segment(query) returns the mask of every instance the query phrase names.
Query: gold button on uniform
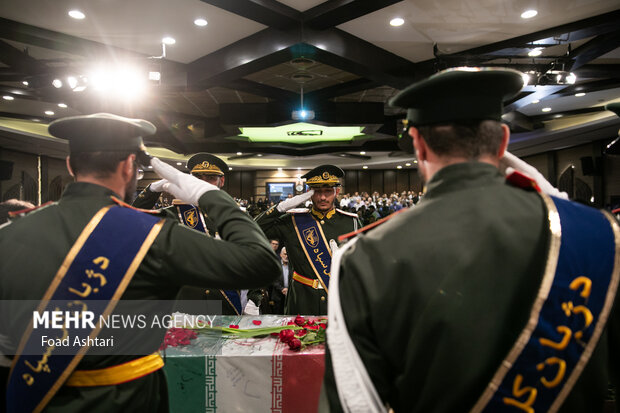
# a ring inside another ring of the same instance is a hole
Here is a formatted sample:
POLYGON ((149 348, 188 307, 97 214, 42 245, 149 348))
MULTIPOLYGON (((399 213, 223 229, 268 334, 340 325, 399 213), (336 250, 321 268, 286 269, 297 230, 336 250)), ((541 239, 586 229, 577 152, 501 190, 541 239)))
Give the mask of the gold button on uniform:
POLYGON ((320 223, 323 224, 324 224, 324 220, 321 220, 320 223))
POLYGON ((205 294, 209 294, 210 292, 210 290, 205 290, 205 294))
POLYGON ((326 300, 325 296, 321 296, 321 301, 325 301, 326 300))

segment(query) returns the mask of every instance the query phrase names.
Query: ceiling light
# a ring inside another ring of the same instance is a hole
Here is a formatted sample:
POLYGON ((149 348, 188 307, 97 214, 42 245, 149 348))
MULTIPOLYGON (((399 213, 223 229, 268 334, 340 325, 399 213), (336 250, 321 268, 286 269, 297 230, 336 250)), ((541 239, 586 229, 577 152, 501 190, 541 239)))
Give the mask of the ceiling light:
POLYGON ((148 74, 148 79, 154 81, 160 81, 161 79, 161 72, 157 71, 150 71, 148 74))
POLYGON ((48 110, 44 112, 46 115, 51 116, 55 114, 53 111, 49 110, 48 110))
POLYGON ((550 112, 552 109, 553 108, 547 107, 543 108, 542 107, 542 112, 550 112))
POLYGON ((264 155, 260 154, 257 154, 258 157, 262 157, 264 155))
POLYGON ((182 164, 182 162, 177 162, 176 164, 177 166, 181 166, 182 164))
POLYGON ((415 163, 418 163, 418 161, 416 160, 412 161, 415 163))
POLYGON ((146 168, 150 169, 154 168, 150 165, 146 168))
POLYGON ((406 163, 405 166, 407 166, 407 167, 411 166, 411 163, 406 163))
POLYGON ((85 14, 82 12, 78 10, 70 10, 68 13, 69 16, 75 19, 76 19, 80 20, 85 18, 85 14))
POLYGON ((203 18, 198 18, 194 20, 194 24, 201 27, 205 26, 209 23, 203 18))
POLYGON ((276 169, 279 171, 277 172, 282 172, 282 168, 280 167, 276 169))
POLYGON ((537 99, 534 100, 530 103, 534 104, 538 103, 541 101, 537 99))
POLYGON ((560 114, 558 114, 553 117, 557 118, 560 118, 564 115, 560 114))
POLYGON ((400 26, 404 24, 404 19, 397 17, 398 18, 394 18, 390 21, 390 25, 396 27, 400 26))
POLYGON ((359 153, 360 155, 364 155, 367 153, 364 151, 360 151, 359 153))
POLYGON ((368 169, 368 166, 364 165, 363 168, 364 169, 368 169))
POLYGON ((26 86, 30 85, 29 84, 29 82, 27 81, 23 81, 22 84, 26 86))
POLYGON ((577 78, 575 74, 571 72, 567 76, 566 74, 565 80, 567 84, 573 84, 576 82, 577 78))
POLYGON ((70 77, 67 77, 67 82, 70 88, 73 89, 76 87, 78 82, 76 78, 72 76, 68 76, 70 77))
POLYGON ((73 92, 81 92, 85 90, 86 88, 86 86, 81 85, 83 86, 78 86, 73 89, 73 92))
POLYGON ((575 96, 576 97, 580 97, 585 96, 586 93, 582 92, 578 92, 580 93, 576 93, 575 96))
POLYGON ((67 108, 68 106, 64 103, 58 103, 58 107, 63 108, 67 108))
POLYGON ((399 165, 395 168, 400 169, 402 169, 402 167, 403 166, 399 165))
POLYGON ((176 40, 174 38, 170 37, 166 37, 162 38, 162 43, 166 44, 167 45, 172 45, 176 43, 176 40))
POLYGON ((3 97, 4 100, 10 101, 14 100, 14 97, 9 95, 6 95, 4 96, 3 97))
POLYGON ((530 81, 530 75, 526 73, 522 73, 523 85, 526 86, 530 81))
POLYGON ((238 156, 242 155, 242 152, 237 152, 236 155, 238 155, 238 156))
POLYGON ((59 79, 55 79, 52 81, 52 85, 56 88, 61 88, 63 84, 61 80, 59 79))
POLYGON ((537 10, 530 9, 530 10, 525 11, 521 14, 521 18, 526 19, 528 19, 534 17, 538 14, 537 10))
POLYGON ((542 50, 544 50, 540 47, 536 47, 538 48, 535 48, 529 52, 528 51, 528 56, 533 57, 539 56, 542 54, 542 50))

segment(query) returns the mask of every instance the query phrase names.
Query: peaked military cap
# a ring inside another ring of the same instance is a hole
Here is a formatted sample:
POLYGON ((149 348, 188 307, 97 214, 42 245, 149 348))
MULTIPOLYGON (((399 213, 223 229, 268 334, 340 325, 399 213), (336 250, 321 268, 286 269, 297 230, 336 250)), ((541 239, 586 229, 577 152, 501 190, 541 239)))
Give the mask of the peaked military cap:
MULTIPOLYGON (((610 144, 608 144, 604 152, 604 153, 610 155, 620 155, 620 136, 614 139, 610 144)), ((612 103, 605 106, 605 109, 614 112, 618 116, 620 116, 620 102, 615 102, 617 103, 612 103)), ((620 135, 620 129, 618 134, 620 135)))
POLYGON ((306 184, 312 188, 327 187, 335 187, 341 185, 340 178, 344 177, 344 171, 340 168, 334 165, 322 165, 313 169, 301 177, 306 179, 306 184))
POLYGON ((187 167, 192 175, 198 174, 203 175, 214 175, 223 176, 228 172, 229 168, 227 164, 224 161, 217 157, 208 153, 197 153, 188 159, 187 163, 187 167))
POLYGON ((141 137, 152 135, 156 132, 156 127, 151 123, 145 120, 128 118, 108 113, 98 113, 89 115, 69 117, 56 120, 49 124, 48 129, 50 134, 55 137, 69 140, 70 153, 109 151, 139 151, 145 149, 141 137))

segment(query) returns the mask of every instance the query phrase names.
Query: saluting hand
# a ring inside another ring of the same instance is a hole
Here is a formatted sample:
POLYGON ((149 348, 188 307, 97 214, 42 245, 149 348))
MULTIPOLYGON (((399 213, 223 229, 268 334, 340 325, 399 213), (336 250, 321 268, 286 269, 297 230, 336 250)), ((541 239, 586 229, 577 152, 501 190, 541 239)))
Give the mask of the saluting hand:
POLYGON ((299 205, 304 203, 312 197, 314 190, 310 190, 310 191, 287 199, 279 203, 276 208, 280 212, 285 212, 299 205))
POLYGON ((185 202, 196 205, 200 197, 205 193, 212 190, 220 190, 216 186, 188 174, 186 174, 167 164, 161 161, 157 158, 152 158, 151 163, 154 170, 160 177, 164 178, 161 186, 162 190, 166 191, 185 202))

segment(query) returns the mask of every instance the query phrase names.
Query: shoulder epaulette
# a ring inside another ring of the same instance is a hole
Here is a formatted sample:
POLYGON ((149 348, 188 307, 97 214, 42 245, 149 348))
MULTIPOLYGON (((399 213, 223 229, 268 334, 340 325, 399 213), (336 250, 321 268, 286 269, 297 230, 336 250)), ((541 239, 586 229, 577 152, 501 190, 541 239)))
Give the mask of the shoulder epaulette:
POLYGON ((338 237, 338 241, 341 242, 349 239, 376 227, 386 222, 391 219, 395 216, 403 212, 408 210, 408 208, 404 208, 400 210, 393 213, 388 216, 383 218, 356 231, 350 232, 342 235, 338 237))
POLYGON ((516 187, 527 190, 534 190, 538 192, 542 192, 536 181, 532 178, 518 171, 514 171, 505 177, 505 181, 509 184, 516 187))
POLYGON ((53 204, 53 201, 48 201, 48 202, 32 208, 28 208, 20 210, 14 211, 10 211, 8 212, 8 216, 12 218, 21 215, 26 214, 39 209, 47 206, 53 204))
POLYGON ((336 208, 336 211, 344 215, 346 215, 357 218, 359 216, 355 213, 349 212, 336 208))
POLYGON ((145 209, 137 208, 129 204, 128 204, 112 195, 111 198, 114 202, 123 207, 129 208, 134 210, 147 213, 157 215, 155 214, 159 214, 163 211, 162 210, 156 209, 145 209))
POLYGON ((287 211, 285 212, 294 214, 303 213, 308 213, 310 210, 307 208, 294 208, 287 211))

